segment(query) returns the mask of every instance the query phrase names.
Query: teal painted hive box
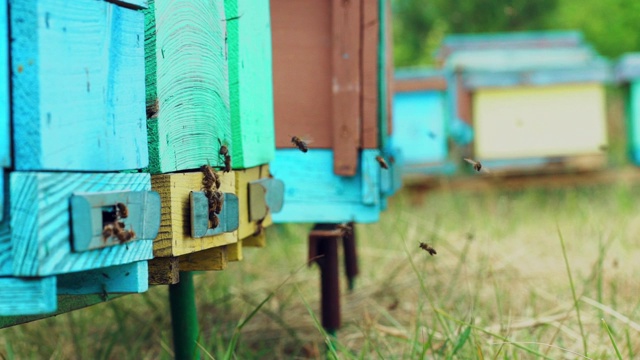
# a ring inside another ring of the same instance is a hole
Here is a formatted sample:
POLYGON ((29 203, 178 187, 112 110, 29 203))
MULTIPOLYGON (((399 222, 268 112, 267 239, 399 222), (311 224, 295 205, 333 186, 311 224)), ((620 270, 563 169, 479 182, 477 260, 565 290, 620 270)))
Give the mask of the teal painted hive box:
POLYGON ((393 130, 392 141, 403 153, 402 174, 407 178, 425 175, 433 175, 454 174, 457 165, 451 161, 449 148, 450 128, 446 105, 446 76, 443 71, 431 69, 398 69, 395 74, 393 106, 393 130))
MULTIPOLYGON (((107 300, 119 294, 144 292, 148 287, 147 260, 152 257, 151 247, 159 226, 160 212, 158 195, 150 191, 150 175, 142 173, 119 173, 120 171, 140 169, 148 165, 147 134, 145 123, 144 72, 144 14, 137 9, 146 6, 146 1, 120 1, 116 4, 104 1, 79 0, 72 3, 59 0, 9 0, 9 17, 1 11, 0 61, 10 62, 13 127, 8 132, 8 120, 0 116, 0 123, 4 128, 0 142, 0 159, 5 172, 10 164, 14 171, 2 175, 3 215, 0 224, 0 282, 4 290, 0 297, 0 327, 29 320, 29 315, 57 313, 107 300), (11 34, 11 45, 6 43, 8 29, 11 34), (13 155, 8 152, 9 142, 13 143, 13 155)), ((0 72, 0 84, 7 87, 7 91, 0 90, 0 105, 4 94, 8 94, 8 74, 0 72)))

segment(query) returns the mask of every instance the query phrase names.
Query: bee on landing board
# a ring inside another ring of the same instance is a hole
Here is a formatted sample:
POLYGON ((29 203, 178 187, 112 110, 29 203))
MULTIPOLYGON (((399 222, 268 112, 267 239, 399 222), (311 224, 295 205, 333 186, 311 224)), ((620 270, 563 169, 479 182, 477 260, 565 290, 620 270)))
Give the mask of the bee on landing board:
POLYGON ((222 144, 222 143, 219 138, 218 140, 220 144, 219 155, 223 156, 224 160, 224 166, 223 171, 226 172, 230 172, 231 170, 231 156, 229 153, 228 147, 222 144))
POLYGON ((474 170, 477 172, 483 171, 487 173, 489 173, 489 172, 485 167, 484 169, 482 165, 480 162, 467 158, 463 158, 465 161, 472 165, 474 170))
POLYGON ((308 143, 297 136, 292 136, 291 141, 298 149, 304 153, 306 153, 308 150, 308 143))
POLYGON ((432 256, 437 254, 436 250, 432 247, 426 243, 420 241, 419 246, 421 249, 426 251, 432 256))
POLYGON ((386 169, 388 169, 389 168, 387 162, 385 160, 382 156, 376 156, 376 161, 380 164, 381 168, 386 169))

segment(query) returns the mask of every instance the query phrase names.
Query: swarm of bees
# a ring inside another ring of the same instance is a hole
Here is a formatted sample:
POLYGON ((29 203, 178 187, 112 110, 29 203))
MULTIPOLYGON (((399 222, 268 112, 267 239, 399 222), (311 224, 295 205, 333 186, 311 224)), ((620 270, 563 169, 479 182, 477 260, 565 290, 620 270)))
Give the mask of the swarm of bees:
POLYGON ((220 220, 218 216, 222 210, 224 202, 224 194, 219 190, 221 183, 219 178, 211 166, 207 165, 202 165, 200 168, 203 174, 203 181, 202 179, 203 190, 208 201, 208 207, 209 209, 208 216, 211 228, 215 228, 219 226, 220 220))
POLYGON ((129 213, 126 204, 120 202, 115 205, 115 213, 113 217, 114 220, 108 222, 104 225, 102 235, 103 243, 107 243, 108 239, 114 236, 116 237, 120 244, 131 241, 136 235, 132 227, 130 230, 125 229, 125 224, 120 220, 128 217, 129 213))
POLYGON ((308 143, 297 136, 292 136, 291 141, 298 149, 304 153, 306 153, 308 150, 308 143))
POLYGON ((419 246, 422 250, 426 251, 432 256, 437 254, 436 250, 433 247, 426 243, 420 241, 419 246))
POLYGON ((378 156, 375 157, 376 160, 383 169, 387 169, 389 168, 387 163, 383 157, 378 155, 378 156))

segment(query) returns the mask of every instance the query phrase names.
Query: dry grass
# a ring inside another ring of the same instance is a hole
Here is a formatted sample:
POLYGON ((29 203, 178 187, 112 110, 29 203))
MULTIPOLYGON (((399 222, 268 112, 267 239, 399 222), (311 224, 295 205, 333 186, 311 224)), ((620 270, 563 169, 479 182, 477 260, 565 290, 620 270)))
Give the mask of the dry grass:
MULTIPOLYGON (((411 206, 408 192, 395 197, 379 224, 357 226, 361 274, 352 294, 345 290, 343 300, 343 327, 331 344, 340 358, 393 358, 522 359, 539 358, 566 359, 608 359, 616 357, 613 339, 623 358, 634 358, 640 355, 640 298, 639 265, 640 247, 636 239, 640 231, 640 186, 617 184, 609 186, 504 192, 497 189, 480 193, 438 191, 428 194, 423 205, 411 206), (584 329, 581 333, 557 228, 562 231, 584 329), (418 248, 420 240, 433 245, 439 253, 432 257, 418 248), (601 318, 612 332, 610 338, 601 318)), ((158 287, 143 295, 131 296, 82 311, 0 331, 0 355, 9 358, 89 358, 171 358, 171 337, 166 288, 158 287)), ((227 271, 198 275, 196 283, 203 347, 217 359, 224 354, 237 323, 305 262, 307 225, 286 225, 269 229, 269 243, 266 249, 247 249, 244 262, 231 264, 227 271)), ((308 312, 319 309, 319 279, 316 267, 300 269, 243 328, 236 358, 321 358, 325 353, 327 340, 308 312)))

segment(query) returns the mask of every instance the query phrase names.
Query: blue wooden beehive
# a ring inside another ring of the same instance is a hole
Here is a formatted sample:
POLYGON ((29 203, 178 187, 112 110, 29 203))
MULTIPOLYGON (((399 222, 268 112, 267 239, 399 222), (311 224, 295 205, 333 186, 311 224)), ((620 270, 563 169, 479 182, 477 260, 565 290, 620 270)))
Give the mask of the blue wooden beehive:
POLYGON ((446 75, 442 70, 428 69, 400 69, 395 72, 393 107, 393 118, 394 132, 392 136, 392 141, 401 151, 403 155, 402 173, 405 178, 416 177, 423 175, 431 175, 454 174, 457 165, 450 159, 449 138, 455 137, 460 130, 450 123, 446 105, 446 75))
MULTIPOLYGON (((485 46, 473 48, 463 48, 450 52, 445 65, 449 75, 449 107, 452 118, 467 123, 473 130, 468 142, 472 148, 464 154, 482 162, 485 166, 496 170, 521 171, 527 169, 573 169, 590 170, 602 167, 606 162, 606 155, 602 150, 607 145, 605 93, 604 86, 611 76, 609 63, 595 53, 590 46, 573 39, 568 46, 556 46, 546 47, 526 46, 503 49, 487 40, 484 35, 467 35, 467 42, 477 41, 485 46)), ((499 37, 506 40, 510 35, 504 34, 499 37)), ((517 40, 519 34, 515 34, 513 42, 517 40)))
MULTIPOLYGON (((144 15, 136 9, 146 5, 146 1, 126 1, 119 5, 104 1, 82 0, 71 2, 59 0, 10 0, 10 19, 0 14, 4 34, 0 33, 0 60, 6 63, 11 58, 12 109, 13 121, 12 133, 2 131, 0 154, 3 167, 8 168, 11 157, 13 171, 3 176, 5 197, 0 242, 0 280, 7 291, 0 293, 0 315, 27 315, 66 310, 109 298, 110 294, 140 292, 147 290, 147 260, 152 257, 152 242, 158 231, 160 216, 158 194, 150 191, 150 175, 143 173, 117 171, 140 169, 148 165, 144 81, 144 15), (58 295, 76 297, 57 310, 58 295), (13 38, 10 46, 6 43, 7 22, 13 38), (113 231, 116 222, 119 235, 126 231, 128 238, 118 238, 113 231), (8 152, 9 140, 13 142, 13 157, 8 152), (20 303, 15 301, 22 298, 30 300, 20 303)), ((8 115, 8 102, 0 90, 0 105, 8 115)), ((0 85, 8 86, 8 74, 0 72, 0 85)), ((0 125, 7 130, 8 116, 2 115, 0 125)), ((12 321, 4 318, 3 325, 12 321)))
POLYGON ((615 73, 617 81, 626 85, 626 116, 628 153, 630 158, 636 165, 640 165, 640 53, 629 53, 621 57, 617 64, 615 73))

